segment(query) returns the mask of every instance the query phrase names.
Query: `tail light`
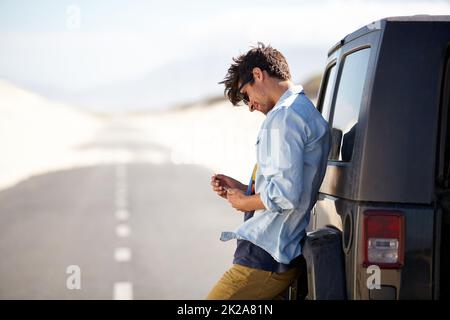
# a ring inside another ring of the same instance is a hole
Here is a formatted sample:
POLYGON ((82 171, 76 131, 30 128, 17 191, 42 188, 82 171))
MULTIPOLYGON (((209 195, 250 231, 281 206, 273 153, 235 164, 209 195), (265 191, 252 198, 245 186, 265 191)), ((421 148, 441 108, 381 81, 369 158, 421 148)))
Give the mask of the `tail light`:
POLYGON ((404 217, 402 213, 398 211, 385 211, 367 210, 364 214, 364 226, 363 230, 364 250, 364 268, 373 265, 377 265, 381 268, 399 268, 403 266, 404 262, 404 250, 405 234, 404 217))

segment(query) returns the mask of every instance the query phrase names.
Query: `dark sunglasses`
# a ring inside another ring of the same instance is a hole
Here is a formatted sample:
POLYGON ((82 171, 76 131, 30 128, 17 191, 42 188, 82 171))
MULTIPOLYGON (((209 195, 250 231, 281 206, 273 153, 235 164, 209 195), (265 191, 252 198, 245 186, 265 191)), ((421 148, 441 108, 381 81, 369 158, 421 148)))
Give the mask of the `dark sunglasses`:
POLYGON ((237 94, 237 98, 242 101, 246 105, 248 105, 249 101, 249 98, 247 94, 246 93, 244 94, 241 93, 242 88, 247 84, 253 81, 253 75, 251 75, 246 81, 241 84, 241 85, 238 89, 237 94))

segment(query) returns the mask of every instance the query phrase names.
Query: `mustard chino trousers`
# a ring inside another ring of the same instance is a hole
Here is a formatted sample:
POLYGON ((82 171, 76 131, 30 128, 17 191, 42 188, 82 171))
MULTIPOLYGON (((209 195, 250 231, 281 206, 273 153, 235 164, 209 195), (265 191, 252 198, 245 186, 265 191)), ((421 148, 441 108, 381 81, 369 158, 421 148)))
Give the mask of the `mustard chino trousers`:
POLYGON ((212 289, 206 298, 208 300, 260 300, 283 299, 283 295, 291 283, 298 278, 301 271, 299 267, 294 268, 282 273, 277 273, 251 268, 237 264, 233 264, 231 268, 225 272, 221 278, 212 289))

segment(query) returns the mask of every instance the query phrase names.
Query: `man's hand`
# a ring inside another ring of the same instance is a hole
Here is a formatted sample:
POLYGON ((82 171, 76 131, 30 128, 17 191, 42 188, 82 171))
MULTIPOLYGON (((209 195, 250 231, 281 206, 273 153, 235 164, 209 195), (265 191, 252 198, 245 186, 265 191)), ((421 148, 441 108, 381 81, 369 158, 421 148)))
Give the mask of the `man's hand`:
POLYGON ((236 180, 228 176, 221 174, 214 174, 211 178, 211 185, 213 189, 213 191, 223 198, 227 199, 227 190, 230 189, 237 189, 243 191, 241 192, 245 192, 247 188, 247 186, 236 180))
POLYGON ((227 198, 232 207, 239 211, 243 212, 247 212, 257 210, 266 210, 266 209, 262 201, 259 193, 252 195, 247 195, 238 189, 229 189, 227 193, 227 198))
POLYGON ((248 209, 246 205, 247 204, 246 200, 247 196, 239 189, 234 188, 232 189, 228 189, 227 196, 227 198, 232 207, 237 210, 240 211, 244 212, 249 211, 249 207, 248 209))

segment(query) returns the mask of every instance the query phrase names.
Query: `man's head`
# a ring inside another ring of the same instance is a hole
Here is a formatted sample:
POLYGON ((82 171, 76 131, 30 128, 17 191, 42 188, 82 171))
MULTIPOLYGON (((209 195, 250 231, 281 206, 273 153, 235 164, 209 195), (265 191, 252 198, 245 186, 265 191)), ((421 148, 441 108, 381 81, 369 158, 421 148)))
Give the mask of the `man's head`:
POLYGON ((250 50, 245 54, 233 59, 233 63, 229 68, 226 77, 222 82, 225 86, 225 93, 233 105, 237 105, 241 100, 249 106, 250 111, 257 110, 265 114, 272 109, 279 97, 279 83, 285 81, 290 81, 291 77, 288 65, 283 55, 277 50, 270 46, 266 46, 259 42, 258 45, 250 50))

